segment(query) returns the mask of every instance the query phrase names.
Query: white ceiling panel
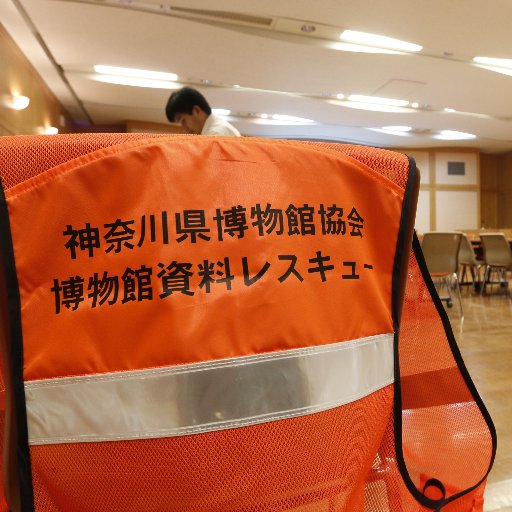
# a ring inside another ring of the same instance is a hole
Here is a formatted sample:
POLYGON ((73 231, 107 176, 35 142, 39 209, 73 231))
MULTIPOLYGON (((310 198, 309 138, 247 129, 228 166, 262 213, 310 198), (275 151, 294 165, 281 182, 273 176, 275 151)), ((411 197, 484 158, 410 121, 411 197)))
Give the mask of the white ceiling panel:
POLYGON ((434 0, 427 2, 360 0, 285 0, 216 0, 1 0, 0 5, 1 22, 72 115, 83 122, 114 124, 134 120, 166 123, 164 107, 171 90, 105 84, 91 79, 95 63, 176 73, 180 84, 194 85, 203 92, 213 107, 232 110, 232 121, 245 135, 336 140, 391 147, 468 146, 491 152, 512 150, 512 102, 508 99, 512 77, 476 67, 470 60, 477 55, 512 59, 512 38, 510 27, 512 4, 507 0, 493 0, 492 7, 477 0, 434 0), (347 52, 336 49, 342 29, 366 31, 423 45, 421 53, 392 55, 347 52), (402 113, 375 112, 342 107, 334 96, 339 93, 380 96, 417 102, 419 106, 402 113), (285 114, 313 120, 300 126, 272 124, 258 117, 262 114, 285 114), (432 138, 439 130, 454 130, 474 134, 476 138, 465 141, 439 141, 432 138), (407 124, 412 129, 408 135, 392 135, 368 129, 407 124), (316 27, 312 33, 301 32, 303 24, 316 27))

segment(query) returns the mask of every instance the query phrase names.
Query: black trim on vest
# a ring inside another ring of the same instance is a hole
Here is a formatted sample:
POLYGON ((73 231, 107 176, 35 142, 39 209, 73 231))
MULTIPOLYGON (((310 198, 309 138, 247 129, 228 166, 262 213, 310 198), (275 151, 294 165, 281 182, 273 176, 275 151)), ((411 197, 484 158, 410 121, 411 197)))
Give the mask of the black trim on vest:
POLYGON ((10 346, 11 361, 5 361, 11 366, 12 406, 15 410, 16 448, 15 446, 19 482, 20 512, 34 512, 34 504, 31 464, 28 440, 28 433, 23 372, 24 365, 22 328, 21 321, 21 303, 9 217, 8 208, 3 188, 3 184, 0 179, 0 249, 2 253, 3 269, 7 289, 8 305, 8 315, 10 338, 4 341, 10 346))
POLYGON ((415 232, 412 241, 412 248, 421 273, 443 325, 446 336, 453 356, 461 374, 469 390, 488 426, 492 440, 492 454, 489 468, 481 480, 470 488, 446 498, 444 485, 436 479, 430 479, 425 486, 424 491, 429 487, 436 487, 444 493, 442 499, 434 500, 429 498, 417 488, 409 475, 403 455, 402 436, 402 402, 399 357, 399 344, 401 301, 401 279, 403 272, 407 273, 407 264, 403 265, 404 251, 408 250, 406 243, 407 230, 410 219, 411 198, 413 194, 416 171, 414 159, 410 158, 410 171, 404 197, 398 238, 393 271, 392 290, 392 310, 395 336, 394 347, 394 433, 397 462, 403 481, 412 495, 420 504, 437 512, 442 510, 444 506, 469 493, 483 483, 492 467, 495 456, 497 443, 496 432, 492 420, 469 375, 456 342, 447 314, 439 298, 424 259, 418 239, 415 232))
POLYGON ((411 228, 411 202, 418 171, 414 160, 409 156, 409 175, 405 189, 394 261, 392 281, 392 312, 394 331, 394 432, 395 450, 397 458, 397 464, 403 480, 410 492, 420 503, 425 504, 424 497, 418 490, 410 478, 403 458, 402 439, 402 406, 399 355, 399 343, 400 327, 402 303, 405 291, 402 286, 403 273, 408 271, 408 261, 404 261, 404 251, 411 251, 406 239, 407 234, 411 228))
MULTIPOLYGON (((421 248, 420 243, 415 233, 413 241, 413 250, 421 273, 443 325, 448 343, 460 373, 463 378, 465 383, 480 411, 488 427, 492 442, 492 453, 488 469, 479 482, 468 488, 443 500, 441 504, 437 503, 437 506, 430 506, 437 511, 441 510, 444 506, 473 491, 484 482, 493 466, 497 447, 497 439, 496 430, 491 417, 476 388, 466 367, 454 336, 447 313, 438 295, 426 264, 421 248)), ((400 461, 403 462, 402 451, 400 445, 400 461)))
POLYGON ((411 213, 412 201, 418 186, 417 180, 419 179, 416 164, 413 158, 409 157, 409 174, 404 193, 401 215, 396 247, 393 269, 392 284, 392 315, 395 332, 396 334, 399 329, 403 298, 405 294, 406 279, 408 264, 408 256, 410 252, 410 246, 407 239, 411 237, 411 232, 413 228, 414 217, 411 218, 411 213))

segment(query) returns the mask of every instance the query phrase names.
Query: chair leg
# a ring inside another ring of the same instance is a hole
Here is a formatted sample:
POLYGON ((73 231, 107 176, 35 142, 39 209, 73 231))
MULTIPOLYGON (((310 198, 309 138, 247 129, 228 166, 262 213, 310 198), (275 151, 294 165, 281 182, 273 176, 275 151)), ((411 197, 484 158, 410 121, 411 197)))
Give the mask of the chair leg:
POLYGON ((462 302, 461 297, 460 286, 457 274, 455 272, 453 275, 453 279, 455 280, 456 288, 457 293, 459 302, 461 317, 464 318, 464 315, 462 302))
POLYGON ((441 277, 440 282, 439 295, 441 299, 441 300, 445 300, 447 303, 447 307, 452 307, 453 303, 453 301, 451 292, 451 288, 452 284, 451 281, 451 277, 452 276, 448 275, 447 276, 441 277), (447 296, 441 298, 441 294, 443 283, 446 288, 447 294, 447 296))
POLYGON ((467 265, 466 264, 462 264, 461 271, 460 280, 460 284, 465 284, 466 280, 467 269, 467 265))
POLYGON ((487 265, 484 274, 484 278, 481 289, 481 295, 483 295, 488 285, 491 285, 491 293, 492 291, 492 285, 498 285, 498 290, 505 288, 507 295, 511 296, 511 292, 508 279, 507 273, 507 269, 503 267, 494 266, 494 267, 487 265))
POLYGON ((476 273, 475 271, 476 278, 474 278, 474 288, 477 293, 479 293, 481 291, 482 285, 480 269, 481 271, 481 265, 477 265, 476 268, 476 273))
POLYGON ((490 274, 491 268, 489 265, 486 265, 484 272, 484 276, 481 288, 480 294, 482 295, 485 293, 488 282, 490 278, 490 274))

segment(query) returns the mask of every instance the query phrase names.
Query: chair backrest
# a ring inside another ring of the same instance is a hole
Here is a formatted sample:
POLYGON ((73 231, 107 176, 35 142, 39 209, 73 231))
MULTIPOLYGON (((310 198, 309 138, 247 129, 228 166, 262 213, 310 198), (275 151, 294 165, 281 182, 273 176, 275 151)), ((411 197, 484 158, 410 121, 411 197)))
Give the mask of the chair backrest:
POLYGON ((410 251, 419 178, 413 161, 398 153, 358 146, 235 138, 106 134, 69 136, 0 138, 0 165, 4 194, 0 202, 1 298, 2 357, 7 398, 4 463, 7 499, 12 512, 81 512, 242 510, 247 511, 334 510, 375 512, 441 508, 454 500, 464 512, 480 499, 496 448, 494 426, 465 370, 441 306, 436 303, 417 240, 410 251), (463 455, 474 462, 464 466, 463 455))
POLYGON ((428 270, 432 274, 451 274, 458 271, 458 266, 459 250, 462 236, 460 232, 426 232, 423 236, 421 244, 423 254, 425 258, 428 270))
POLYGON ((508 268, 512 267, 512 252, 508 241, 503 233, 482 233, 480 236, 484 253, 484 259, 486 264, 492 266, 508 268))
POLYGON ((459 264, 464 264, 472 266, 477 266, 479 263, 476 257, 474 249, 468 237, 465 233, 462 233, 459 252, 458 257, 459 264))

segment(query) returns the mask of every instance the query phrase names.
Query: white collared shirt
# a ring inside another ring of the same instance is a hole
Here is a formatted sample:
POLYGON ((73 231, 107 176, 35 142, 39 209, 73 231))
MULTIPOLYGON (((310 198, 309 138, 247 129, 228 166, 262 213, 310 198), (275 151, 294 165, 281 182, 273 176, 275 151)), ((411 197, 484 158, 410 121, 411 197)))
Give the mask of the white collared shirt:
POLYGON ((206 120, 202 130, 201 134, 205 135, 226 136, 241 136, 240 132, 232 125, 225 120, 211 113, 206 120))

